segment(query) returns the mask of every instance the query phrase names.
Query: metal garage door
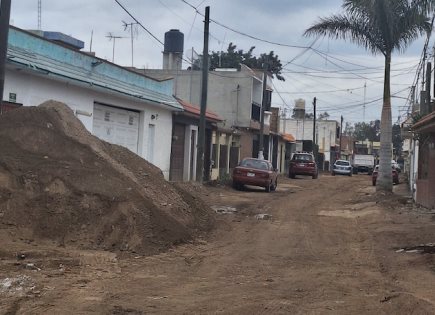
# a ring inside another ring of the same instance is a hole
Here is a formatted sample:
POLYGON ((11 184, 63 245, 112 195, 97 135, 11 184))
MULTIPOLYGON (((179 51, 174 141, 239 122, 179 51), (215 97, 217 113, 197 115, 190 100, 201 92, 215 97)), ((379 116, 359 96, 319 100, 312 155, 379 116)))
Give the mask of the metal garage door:
POLYGON ((140 115, 139 112, 103 105, 95 103, 94 105, 93 120, 93 134, 101 139, 111 143, 120 145, 127 148, 136 154, 138 150, 139 120, 140 115))

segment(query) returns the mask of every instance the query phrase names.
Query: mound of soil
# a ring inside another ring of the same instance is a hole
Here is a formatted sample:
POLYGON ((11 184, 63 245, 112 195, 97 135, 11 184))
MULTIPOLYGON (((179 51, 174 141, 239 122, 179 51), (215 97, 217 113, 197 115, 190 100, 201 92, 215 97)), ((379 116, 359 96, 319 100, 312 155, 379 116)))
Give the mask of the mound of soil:
POLYGON ((187 191, 166 181, 159 169, 123 147, 106 143, 91 135, 65 104, 49 101, 37 107, 22 107, 0 116, 0 230, 2 235, 38 242, 44 241, 55 242, 60 245, 69 245, 84 249, 127 250, 145 254, 157 253, 172 245, 192 238, 196 233, 211 229, 213 224, 213 211, 187 191))

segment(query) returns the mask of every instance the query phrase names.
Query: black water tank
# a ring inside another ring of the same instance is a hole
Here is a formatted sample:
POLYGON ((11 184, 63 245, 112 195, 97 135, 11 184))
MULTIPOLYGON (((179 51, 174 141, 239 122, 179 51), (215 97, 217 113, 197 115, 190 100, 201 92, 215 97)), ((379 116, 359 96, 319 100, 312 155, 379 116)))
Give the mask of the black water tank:
POLYGON ((164 52, 167 53, 181 53, 183 52, 184 44, 184 34, 179 31, 179 30, 175 29, 171 29, 171 30, 165 33, 164 48, 164 52))

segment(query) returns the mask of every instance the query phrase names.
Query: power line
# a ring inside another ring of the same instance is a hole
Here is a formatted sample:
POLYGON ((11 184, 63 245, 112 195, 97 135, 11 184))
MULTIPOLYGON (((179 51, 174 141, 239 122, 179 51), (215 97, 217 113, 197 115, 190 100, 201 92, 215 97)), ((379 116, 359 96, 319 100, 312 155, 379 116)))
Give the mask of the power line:
MULTIPOLYGON (((279 46, 302 49, 313 49, 308 46, 294 45, 276 42, 265 39, 260 38, 243 32, 237 30, 218 21, 210 18, 210 22, 212 22, 222 27, 235 33, 255 40, 267 43, 278 46, 279 46)), ((204 14, 200 12, 197 8, 185 0, 180 0, 184 3, 189 6, 193 9, 200 15, 204 17, 204 14)))
POLYGON ((139 25, 153 38, 162 45, 164 45, 164 43, 157 37, 151 32, 140 22, 117 0, 114 1, 131 17, 131 18, 139 25))

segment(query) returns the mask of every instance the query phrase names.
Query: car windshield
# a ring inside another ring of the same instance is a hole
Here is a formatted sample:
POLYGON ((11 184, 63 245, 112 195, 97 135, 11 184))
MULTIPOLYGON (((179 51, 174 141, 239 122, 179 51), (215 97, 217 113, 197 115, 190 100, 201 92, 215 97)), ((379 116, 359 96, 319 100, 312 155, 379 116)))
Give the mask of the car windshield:
POLYGON ((258 160, 252 159, 246 159, 242 161, 240 165, 244 167, 246 167, 263 170, 268 170, 268 163, 265 161, 258 160))
POLYGON ((351 164, 347 161, 336 161, 336 163, 334 164, 341 166, 348 166, 351 164))
POLYGON ((293 156, 293 160, 304 161, 313 161, 313 159, 312 155, 306 154, 296 154, 293 156))

